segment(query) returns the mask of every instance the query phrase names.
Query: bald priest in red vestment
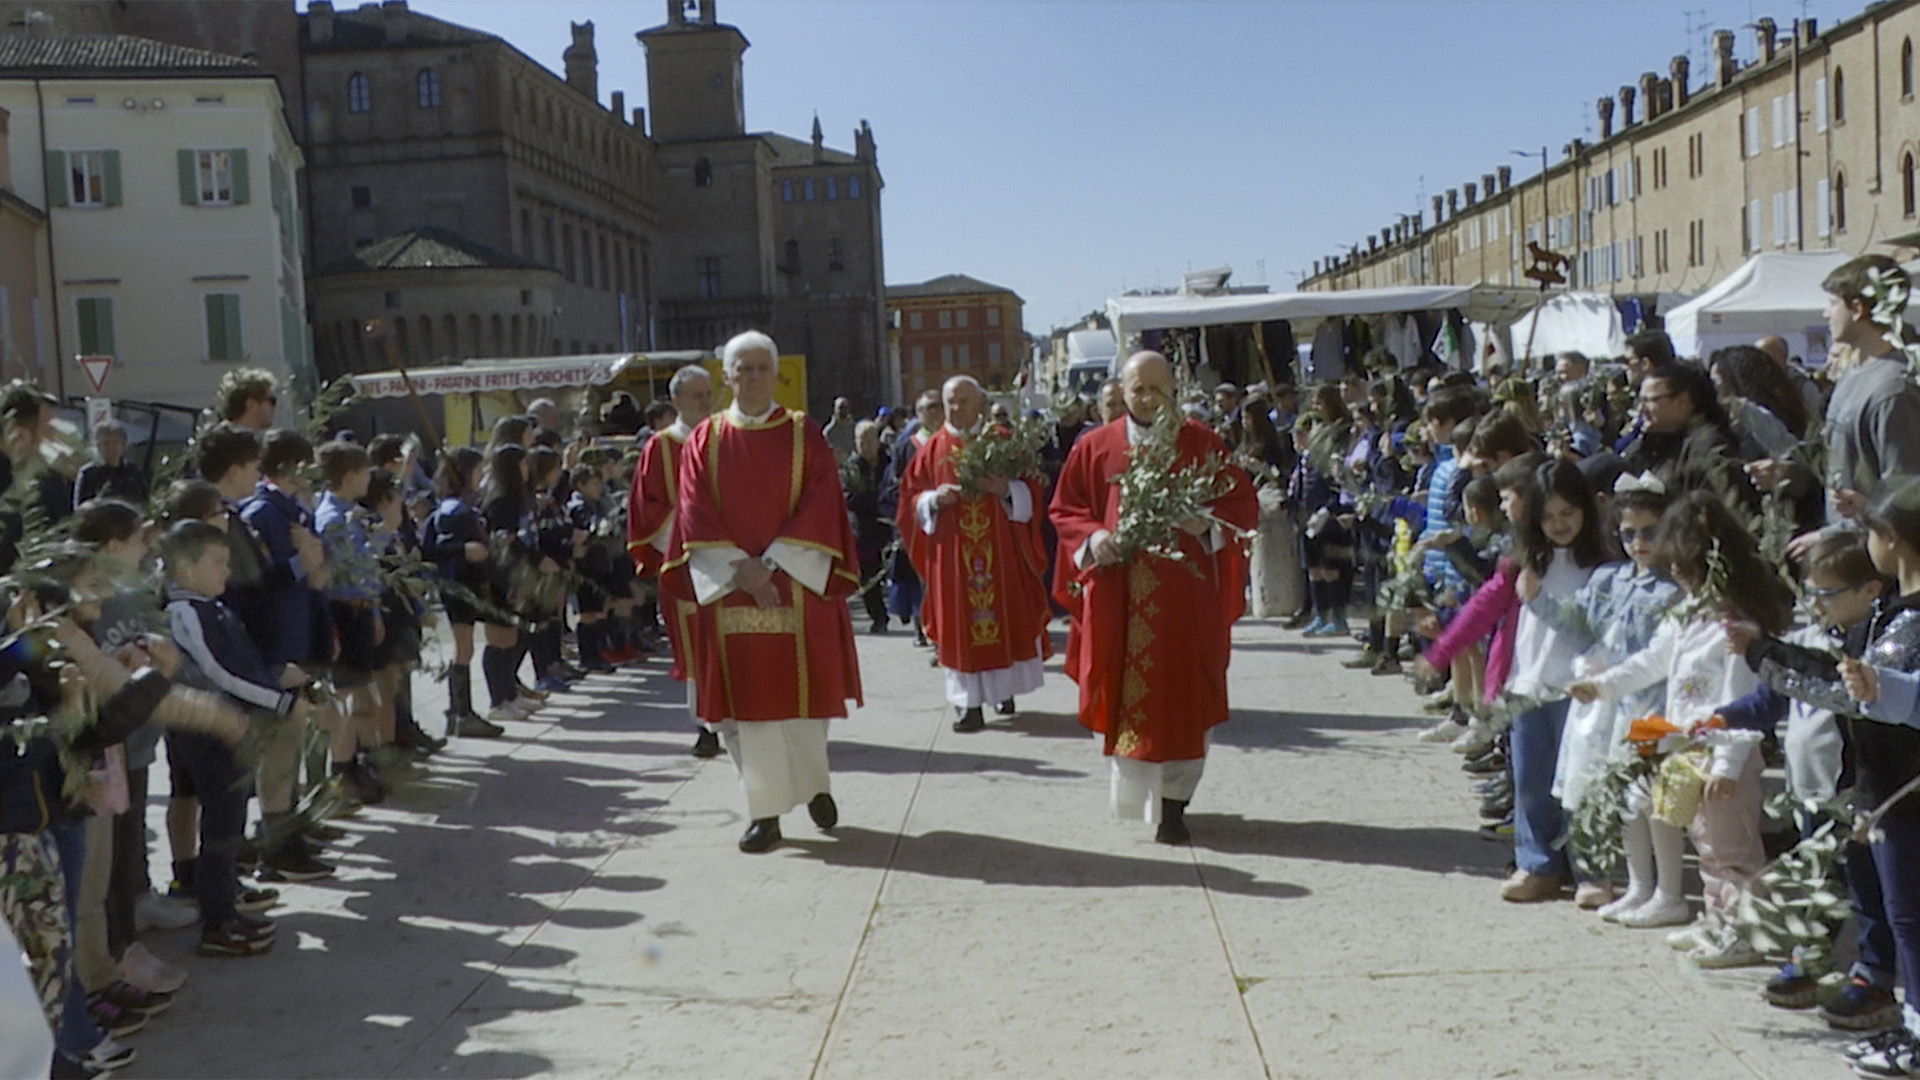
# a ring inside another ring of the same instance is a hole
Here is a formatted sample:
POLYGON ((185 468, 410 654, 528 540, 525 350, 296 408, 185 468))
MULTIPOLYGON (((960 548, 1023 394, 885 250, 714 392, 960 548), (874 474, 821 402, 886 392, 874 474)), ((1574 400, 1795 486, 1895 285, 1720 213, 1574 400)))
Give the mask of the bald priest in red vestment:
POLYGON ((715 724, 745 788, 751 824, 739 842, 741 850, 756 854, 779 844, 781 814, 804 802, 817 826, 830 830, 838 821, 828 770, 828 719, 847 716, 846 702, 861 700, 861 684, 848 600, 859 584, 857 557, 835 458, 817 423, 773 401, 779 353, 772 339, 757 331, 732 338, 724 349, 725 378, 735 394, 733 403, 695 428, 684 449, 678 504, 665 565, 668 590, 683 590, 697 605, 684 625, 700 720, 715 724))
MULTIPOLYGON (((674 373, 667 388, 676 416, 675 423, 653 435, 645 445, 631 484, 628 521, 628 549, 642 578, 652 577, 663 586, 660 573, 668 549, 679 496, 679 474, 685 446, 694 428, 712 413, 713 390, 711 374, 702 365, 690 364, 674 373)), ((713 758, 722 753, 717 726, 698 721, 697 682, 692 679, 693 666, 686 653, 685 626, 696 606, 689 595, 674 594, 660 587, 656 600, 672 653, 671 678, 687 683, 688 710, 700 730, 692 754, 700 758, 713 758)))
POLYGON ((1044 580, 1047 557, 1037 506, 1042 492, 1026 479, 982 478, 975 492, 961 486, 952 455, 978 436, 988 402, 985 391, 969 376, 955 376, 943 386, 945 423, 915 452, 902 479, 898 515, 903 543, 927 590, 922 613, 945 673, 946 695, 958 717, 953 730, 970 733, 984 728, 984 706, 992 702, 1001 716, 1013 714, 1016 696, 1039 690, 1044 676, 1043 661, 1050 650, 1045 631, 1050 617, 1044 580))
MULTIPOLYGON (((1139 554, 1127 559, 1112 539, 1121 511, 1115 478, 1128 468, 1133 445, 1145 438, 1161 408, 1176 408, 1172 366, 1160 353, 1144 352, 1129 358, 1121 378, 1129 414, 1080 437, 1064 465, 1049 511, 1061 542, 1055 580, 1056 597, 1075 615, 1065 668, 1080 687, 1080 722, 1097 734, 1111 763, 1113 815, 1158 822, 1156 840, 1176 845, 1190 839, 1183 815, 1202 774, 1210 729, 1228 719, 1226 676, 1231 648, 1230 628, 1245 608, 1246 558, 1237 533, 1256 526, 1257 502, 1245 474, 1236 466, 1224 466, 1232 487, 1210 504, 1209 513, 1181 524, 1178 540, 1184 561, 1139 554)), ((1178 431, 1176 469, 1215 455, 1225 462, 1229 449, 1211 429, 1188 418, 1178 431)))

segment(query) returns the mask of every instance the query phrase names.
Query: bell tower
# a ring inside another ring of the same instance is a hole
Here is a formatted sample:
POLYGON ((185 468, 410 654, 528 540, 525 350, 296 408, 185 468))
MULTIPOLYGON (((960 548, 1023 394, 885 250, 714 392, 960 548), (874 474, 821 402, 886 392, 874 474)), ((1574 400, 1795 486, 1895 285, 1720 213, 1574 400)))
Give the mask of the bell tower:
POLYGON ((717 22, 717 0, 667 0, 667 23, 635 34, 646 54, 652 137, 661 142, 725 139, 744 135, 743 54, 750 44, 737 28, 717 22))

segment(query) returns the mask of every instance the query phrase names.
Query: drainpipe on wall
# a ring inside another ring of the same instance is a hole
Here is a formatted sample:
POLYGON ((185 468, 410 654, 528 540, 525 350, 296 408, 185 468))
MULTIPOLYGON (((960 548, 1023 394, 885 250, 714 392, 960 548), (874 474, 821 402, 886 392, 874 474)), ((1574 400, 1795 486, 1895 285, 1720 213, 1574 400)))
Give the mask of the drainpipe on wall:
POLYGON ((64 350, 62 338, 62 313, 59 295, 59 278, 53 244, 54 219, 51 193, 45 188, 53 179, 45 176, 48 145, 42 80, 34 79, 36 98, 40 155, 38 165, 43 175, 43 200, 46 204, 47 221, 46 242, 48 263, 49 303, 53 334, 53 356, 55 367, 57 395, 64 404, 66 398, 64 379, 64 350))

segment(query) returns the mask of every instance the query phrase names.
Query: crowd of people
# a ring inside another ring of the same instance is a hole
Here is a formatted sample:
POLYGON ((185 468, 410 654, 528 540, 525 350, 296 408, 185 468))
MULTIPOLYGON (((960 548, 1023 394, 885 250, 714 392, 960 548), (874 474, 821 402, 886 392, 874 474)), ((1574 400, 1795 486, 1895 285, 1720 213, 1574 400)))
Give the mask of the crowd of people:
POLYGON ((1375 351, 1362 375, 1316 386, 1219 384, 1201 401, 1185 357, 1136 352, 1096 395, 1023 420, 966 376, 863 421, 841 400, 824 426, 775 402, 778 347, 750 331, 723 348, 724 408, 707 367, 682 368, 626 440, 566 434, 552 401, 495 422, 487 446, 423 449, 413 438, 323 439, 275 426, 279 390, 265 372, 235 372, 175 476, 146 477, 114 423, 95 427, 92 460, 80 469, 48 396, 19 384, 0 398, 0 569, 14 581, 0 661, 0 927, 0 1073, 97 1076, 134 1058, 124 1040, 170 1004, 188 977, 139 942, 147 929, 198 927, 200 953, 245 958, 273 948, 277 887, 327 878, 334 819, 402 792, 452 739, 496 739, 579 679, 666 651, 684 684, 695 757, 731 757, 746 797, 745 853, 779 846, 782 814, 802 805, 823 832, 837 827, 826 727, 864 696, 852 622, 912 629, 964 735, 1010 715, 1043 684, 1054 618, 1067 617, 1066 672, 1112 776, 1112 811, 1179 845, 1225 699, 1232 624, 1245 612, 1363 647, 1348 668, 1414 680, 1437 719, 1418 737, 1462 754, 1493 838, 1514 848, 1504 901, 1572 901, 1625 930, 1656 929, 1702 968, 1779 962, 1765 996, 1869 1034, 1845 1053, 1863 1076, 1920 1072, 1920 956, 1920 702, 1920 396, 1899 320, 1908 285, 1897 264, 1869 255, 1827 279, 1833 358, 1811 374, 1774 338, 1684 361, 1657 328, 1632 334, 1620 359, 1561 354, 1548 372, 1464 373, 1375 351), (1770 858, 1763 772, 1779 760, 1805 836, 1849 835, 1835 869, 1851 905, 1810 932, 1762 933, 1753 901, 1770 858), (444 735, 428 732, 412 709, 429 626, 449 634, 444 735), (164 745, 171 880, 151 883, 144 808, 164 745), (1831 979, 1831 938, 1851 914, 1860 959, 1831 979), (1689 840, 1705 887, 1697 917, 1682 889, 1689 840), (487 699, 476 708, 471 671, 477 653, 487 699))
POLYGON ((1892 260, 1870 255, 1848 263, 1825 280, 1833 356, 1816 374, 1792 359, 1779 337, 1715 350, 1701 362, 1677 358, 1665 333, 1650 327, 1630 336, 1618 361, 1565 353, 1537 378, 1496 371, 1484 378, 1370 356, 1373 374, 1298 392, 1288 387, 1220 388, 1214 416, 1260 487, 1262 519, 1254 540, 1252 609, 1316 639, 1354 637, 1364 646, 1347 668, 1412 678, 1438 720, 1418 738, 1458 751, 1482 801, 1483 835, 1513 845, 1512 871, 1499 893, 1515 904, 1567 899, 1626 930, 1664 929, 1666 943, 1703 968, 1781 963, 1763 991, 1775 1006, 1819 1009, 1833 1026, 1871 1033, 1845 1051, 1861 1076, 1909 1076, 1920 1067, 1920 852, 1920 696, 1920 393, 1901 320, 1909 283, 1892 260), (1827 891, 1849 898, 1789 932, 1768 924, 1778 877, 1762 880, 1772 854, 1839 830, 1838 882, 1794 882, 1805 896, 1827 891), (1766 822, 1763 770, 1771 757, 1784 766, 1786 789, 1802 811, 1783 833, 1766 822), (1858 934, 1858 962, 1830 977, 1831 945, 1849 914, 1858 934), (1697 852, 1704 906, 1697 915, 1682 893, 1687 842, 1697 852))
POLYGON ((247 368, 223 379, 215 419, 153 481, 128 457, 126 432, 113 421, 96 425, 85 465, 51 398, 24 384, 0 398, 6 452, 0 456, 0 569, 13 583, 0 670, 0 977, 0 1044, 0 1075, 96 1077, 134 1060, 127 1039, 170 1005, 189 977, 141 943, 148 930, 197 928, 201 955, 248 958, 273 948, 279 888, 334 875, 325 847, 346 835, 330 821, 405 791, 452 738, 494 738, 580 678, 640 660, 663 647, 627 547, 624 498, 639 455, 622 444, 561 435, 562 415, 549 400, 495 423, 487 447, 441 449, 429 471, 416 438, 315 439, 275 424, 279 391, 271 375, 247 368), (426 627, 442 620, 452 638, 444 737, 429 732, 412 709, 426 627), (163 752, 167 771, 166 838, 172 875, 157 888, 149 878, 148 776, 163 752), (469 674, 478 624, 488 711, 475 711, 469 674), (572 663, 562 655, 563 622, 570 617, 578 652, 572 663))

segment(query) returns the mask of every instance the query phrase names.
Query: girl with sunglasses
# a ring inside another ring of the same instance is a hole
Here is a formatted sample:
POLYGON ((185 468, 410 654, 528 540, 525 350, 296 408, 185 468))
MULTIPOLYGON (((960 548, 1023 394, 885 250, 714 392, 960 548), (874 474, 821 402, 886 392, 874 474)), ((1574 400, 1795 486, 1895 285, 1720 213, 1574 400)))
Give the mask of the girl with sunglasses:
MULTIPOLYGON (((1661 517, 1669 501, 1664 483, 1652 474, 1620 476, 1615 482, 1613 504, 1619 523, 1618 538, 1628 560, 1604 565, 1569 599, 1538 591, 1528 600, 1529 609, 1552 625, 1594 641, 1594 645, 1574 662, 1574 675, 1584 678, 1622 661, 1648 646, 1663 615, 1679 597, 1679 589, 1653 562, 1661 517)), ((1664 700, 1664 680, 1620 699, 1573 703, 1561 743, 1552 792, 1570 814, 1582 804, 1591 783, 1610 757, 1626 753, 1626 736, 1631 720, 1659 710, 1664 700)), ((1595 904, 1602 918, 1623 919, 1653 897, 1655 879, 1653 841, 1643 807, 1628 823, 1624 838, 1630 870, 1627 891, 1617 899, 1595 904)), ((1590 901, 1600 900, 1605 887, 1588 890, 1590 901)))

